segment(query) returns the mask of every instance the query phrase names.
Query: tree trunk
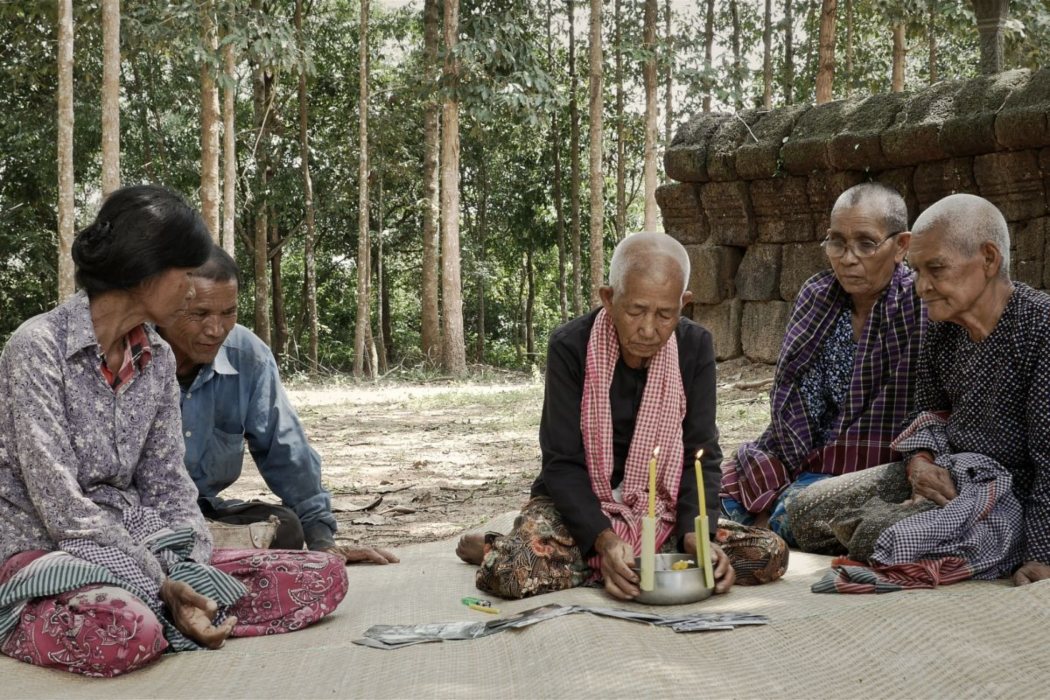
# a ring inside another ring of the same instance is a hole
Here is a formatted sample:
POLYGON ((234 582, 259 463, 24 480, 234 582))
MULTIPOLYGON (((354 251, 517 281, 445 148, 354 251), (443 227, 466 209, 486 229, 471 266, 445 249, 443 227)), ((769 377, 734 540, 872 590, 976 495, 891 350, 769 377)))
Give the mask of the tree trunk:
POLYGON ((58 299, 63 301, 74 293, 75 289, 71 248, 74 236, 75 209, 74 204, 73 133, 74 120, 73 103, 73 44, 74 40, 72 0, 58 0, 57 57, 58 88, 57 93, 57 155, 58 189, 57 221, 58 229, 58 299))
POLYGON ((575 62, 575 0, 567 0, 568 26, 569 35, 568 50, 568 64, 570 87, 569 107, 570 111, 570 141, 571 161, 570 184, 570 214, 573 257, 572 271, 573 285, 573 316, 579 316, 583 311, 582 288, 582 240, 580 216, 581 212, 580 191, 580 173, 581 169, 580 156, 579 112, 577 100, 579 88, 575 62))
POLYGON ((763 39, 763 109, 772 110, 772 82, 773 78, 772 57, 772 0, 764 0, 763 39))
POLYGON ((389 363, 389 321, 386 315, 389 308, 384 309, 384 301, 386 283, 385 279, 383 255, 384 251, 383 236, 385 216, 384 201, 384 180, 381 169, 378 181, 376 253, 375 268, 378 309, 376 343, 379 374, 384 374, 388 371, 389 363))
POLYGON ((215 241, 220 240, 219 159, 219 129, 220 123, 218 90, 216 85, 213 60, 218 56, 218 42, 214 0, 203 0, 200 4, 201 39, 205 54, 200 66, 201 106, 201 182, 200 186, 201 214, 215 241))
MULTIPOLYGON (((428 362, 437 362, 441 353, 441 331, 439 307, 439 261, 441 204, 439 183, 440 125, 441 106, 432 93, 427 96, 423 118, 424 134, 423 186, 424 190, 421 326, 421 349, 428 362)), ((432 86, 436 83, 439 59, 441 10, 439 0, 424 0, 424 71, 426 84, 432 86)))
MULTIPOLYGON (((643 78, 645 94, 645 125, 643 175, 644 189, 644 209, 643 228, 647 231, 657 231, 659 227, 659 220, 655 194, 657 183, 657 174, 656 153, 658 134, 656 43, 656 29, 658 6, 657 0, 645 0, 643 27, 643 48, 646 56, 643 66, 643 78)), ((601 283, 592 274, 592 304, 596 301, 597 288, 593 285, 601 283)), ((592 103, 591 119, 594 119, 594 108, 592 103)), ((592 197, 592 216, 594 206, 592 197)), ((592 187, 595 180, 591 177, 592 187)), ((591 100, 595 99, 592 91, 591 100)), ((595 229, 592 225, 592 236, 595 229)), ((601 106, 599 96, 599 111, 601 106)))
POLYGON ((793 0, 784 0, 784 22, 785 28, 784 49, 785 53, 784 60, 784 72, 783 76, 784 84, 785 104, 789 105, 793 104, 794 72, 794 56, 793 33, 794 26, 793 9, 793 0))
POLYGON ((616 204, 614 223, 616 237, 619 242, 626 234, 626 174, 625 107, 625 97, 623 67, 622 24, 622 0, 615 0, 614 10, 616 94, 615 99, 615 117, 616 151, 617 155, 615 192, 616 204))
POLYGON ((936 17, 937 13, 937 4, 936 0, 929 0, 928 15, 928 55, 929 77, 929 84, 932 85, 938 81, 937 60, 936 17))
POLYGON ((980 62, 980 70, 983 75, 988 75, 1000 72, 1004 69, 1004 31, 1009 12, 1009 0, 971 0, 975 13, 980 42, 981 57, 980 62))
POLYGON ((268 249, 268 191, 270 175, 269 154, 269 112, 271 105, 272 77, 267 67, 257 64, 253 68, 253 98, 254 120, 257 131, 256 160, 256 170, 259 180, 255 191, 254 254, 254 332, 269 345, 271 340, 268 304, 270 295, 268 269, 269 262, 268 249))
POLYGON ((237 171, 236 150, 236 104, 236 83, 235 76, 236 64, 232 42, 228 41, 223 47, 224 78, 223 133, 223 223, 221 242, 223 249, 232 256, 235 256, 236 190, 237 171))
POLYGON ((282 239, 275 210, 271 206, 270 215, 270 243, 273 253, 270 263, 272 295, 273 332, 272 349, 278 362, 284 362, 287 356, 288 336, 288 330, 283 293, 282 272, 283 252, 282 239))
POLYGON ((704 41, 704 93, 702 105, 703 112, 707 113, 711 112, 714 83, 713 68, 714 20, 715 0, 707 0, 705 18, 704 41))
POLYGON ((846 91, 847 97, 852 96, 853 85, 854 81, 854 48, 853 33, 854 27, 853 4, 853 0, 846 0, 846 91))
POLYGON ((818 68, 816 77, 815 100, 817 105, 829 102, 833 99, 833 91, 835 60, 834 54, 835 46, 835 30, 837 6, 837 0, 823 0, 821 9, 818 56, 818 68))
POLYGON ((603 56, 601 26, 603 0, 591 0, 589 68, 589 156, 590 208, 590 299, 592 308, 600 303, 598 291, 604 280, 604 226, 603 119, 603 56))
MULTIPOLYGON (((368 132, 369 58, 368 38, 369 0, 361 0, 360 9, 359 92, 359 197, 356 324, 355 328, 353 373, 356 378, 361 378, 364 370, 367 336, 370 329, 370 294, 369 290, 370 272, 369 211, 369 155, 368 132)), ((373 363, 370 368, 373 377, 376 367, 373 363)))
POLYGON ((670 0, 665 0, 665 38, 666 46, 665 55, 666 59, 665 74, 665 122, 664 149, 670 146, 673 135, 673 88, 675 49, 675 43, 672 36, 672 9, 670 0))
MULTIPOLYGON (((557 110, 551 110, 551 144, 553 164, 553 196, 556 215, 556 233, 558 252, 558 282, 559 306, 561 322, 565 323, 568 319, 566 263, 566 248, 560 146, 561 141, 557 110)), ((550 74, 554 75, 554 58, 551 25, 553 12, 550 0, 546 0, 547 4, 547 34, 548 68, 550 74)))
POLYGON ((530 239, 527 245, 526 256, 527 297, 526 299, 525 314, 526 360, 531 365, 536 361, 536 352, 534 318, 535 302, 535 278, 533 260, 533 243, 530 239))
POLYGON ((477 186, 477 215, 475 222, 477 245, 477 270, 476 289, 478 310, 476 328, 477 337, 476 342, 476 358, 479 363, 484 363, 487 337, 486 326, 486 319, 487 231, 488 224, 487 207, 489 196, 489 182, 486 161, 482 158, 478 167, 477 186))
MULTIPOLYGON (((301 168, 303 183, 303 201, 305 212, 304 267, 306 313, 309 338, 307 354, 309 374, 317 374, 319 367, 318 363, 319 345, 315 243, 316 239, 315 226, 315 213, 310 165, 310 153, 308 135, 308 102, 306 69, 305 64, 300 65, 298 87, 299 117, 299 137, 301 168)), ((295 25, 298 48, 300 52, 306 51, 302 30, 303 0, 296 0, 295 9, 295 25)))
MULTIPOLYGON (((460 198, 460 172, 459 111, 458 97, 451 91, 445 98, 442 115, 441 199, 442 207, 442 294, 444 309, 442 330, 443 344, 443 365, 446 372, 457 377, 466 375, 465 345, 462 308, 462 293, 459 230, 460 198)), ((459 62, 455 55, 459 30, 459 0, 444 0, 444 33, 445 53, 444 74, 448 85, 452 90, 457 86, 459 75, 459 62)))
POLYGON ((730 8, 732 28, 731 43, 733 58, 731 84, 732 84, 734 104, 736 111, 743 110, 743 75, 744 71, 741 44, 741 28, 738 0, 730 0, 729 6, 730 8))
POLYGON ((121 65, 120 42, 120 0, 102 0, 101 7, 103 42, 103 64, 101 120, 101 139, 102 161, 101 167, 102 193, 104 197, 120 187, 120 81, 121 65))
POLYGON ((905 59, 907 50, 906 46, 905 25, 903 21, 897 21, 892 25, 893 45, 891 92, 903 92, 905 81, 905 59))

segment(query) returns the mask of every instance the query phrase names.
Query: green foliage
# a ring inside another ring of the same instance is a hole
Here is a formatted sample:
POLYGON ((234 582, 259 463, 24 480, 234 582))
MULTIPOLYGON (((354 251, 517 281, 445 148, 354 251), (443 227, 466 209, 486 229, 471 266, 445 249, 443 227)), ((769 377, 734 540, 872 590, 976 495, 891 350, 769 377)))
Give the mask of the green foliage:
MULTIPOLYGON (((461 103, 461 236, 466 342, 472 362, 522 368, 542 362, 548 334, 560 321, 552 149, 560 152, 567 236, 569 151, 566 2, 552 0, 553 56, 548 59, 546 3, 517 0, 461 0, 457 82, 425 81, 420 2, 395 9, 373 1, 370 26, 369 183, 374 260, 381 242, 393 365, 413 373, 424 365, 419 347, 423 201, 423 107, 452 95, 461 103), (529 254, 535 289, 533 321, 536 357, 525 356, 525 321, 529 254)), ((303 49, 296 42, 292 1, 214 0, 221 45, 234 47, 238 65, 232 83, 222 76, 220 56, 201 41, 201 0, 139 0, 122 4, 122 65, 121 166, 124 182, 160 182, 196 199, 200 175, 200 73, 202 65, 236 93, 238 259, 243 268, 242 320, 250 324, 254 286, 249 250, 257 201, 265 193, 280 237, 285 310, 292 342, 282 362, 293 372, 305 368, 304 219, 298 128, 297 77, 304 70, 308 81, 310 155, 316 207, 318 299, 322 366, 335 371, 352 365, 357 289, 359 0, 306 0, 303 49), (266 66, 275 81, 270 136, 264 145, 253 124, 251 66, 266 66), (262 144, 269 150, 272 178, 263 193, 253 155, 262 144)), ((27 318, 52 306, 56 289, 55 4, 15 0, 0 4, 0 66, 6 79, 0 109, 0 340, 27 318)), ((928 36, 936 38, 939 80, 974 76, 979 54, 971 4, 949 0, 853 0, 853 73, 846 74, 846 0, 839 0, 835 97, 889 90, 892 21, 903 18, 907 29, 907 89, 919 89, 929 81, 928 36)), ((674 71, 676 122, 699 110, 704 94, 711 90, 716 110, 756 106, 762 100, 762 2, 738 1, 742 65, 734 67, 729 3, 717 2, 713 66, 705 68, 702 3, 674 4, 673 37, 665 38, 661 16, 656 50, 661 86, 668 62, 674 71)), ((606 253, 613 247, 615 130, 622 126, 626 147, 627 230, 641 225, 641 176, 644 135, 642 0, 620 0, 626 111, 615 115, 615 52, 612 2, 604 14, 606 253)), ((86 223, 99 202, 101 44, 98 1, 75 2, 75 163, 77 220, 86 223)), ((1050 10, 1044 0, 1014 0, 1004 42, 1008 67, 1038 67, 1050 63, 1050 10)), ((792 0, 795 102, 813 99, 819 1, 792 0)), ((575 2, 582 162, 580 229, 589 231, 586 162, 588 42, 586 2, 575 2)), ((785 65, 784 0, 774 0, 773 105, 783 105, 785 65)), ((372 283, 372 309, 381 307, 378 283, 372 283)), ((589 264, 584 240, 584 279, 589 264)))

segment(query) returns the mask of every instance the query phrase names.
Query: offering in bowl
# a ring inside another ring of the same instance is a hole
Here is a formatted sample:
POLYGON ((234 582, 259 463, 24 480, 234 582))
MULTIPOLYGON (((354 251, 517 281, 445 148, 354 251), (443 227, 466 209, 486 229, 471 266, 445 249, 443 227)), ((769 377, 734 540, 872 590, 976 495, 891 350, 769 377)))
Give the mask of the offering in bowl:
MULTIPOLYGON (((654 605, 674 605, 698 602, 713 595, 713 588, 709 588, 704 585, 703 569, 697 566, 695 555, 680 553, 656 554, 655 561, 654 584, 652 591, 642 591, 633 600, 639 603, 654 605), (677 562, 691 562, 687 569, 676 570, 671 568, 677 562)), ((639 570, 641 565, 640 558, 636 560, 634 569, 639 570)))

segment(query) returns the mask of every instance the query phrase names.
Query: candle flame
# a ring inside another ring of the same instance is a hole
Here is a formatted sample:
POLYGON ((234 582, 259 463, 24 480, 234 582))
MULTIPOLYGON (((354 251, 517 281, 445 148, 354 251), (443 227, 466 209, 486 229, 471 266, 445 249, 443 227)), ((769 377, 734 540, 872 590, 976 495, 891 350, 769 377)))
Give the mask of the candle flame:
POLYGON ((696 457, 697 461, 701 459, 704 453, 704 449, 700 448, 697 452, 696 457))
POLYGON ((660 450, 660 448, 661 447, 657 446, 653 448, 652 457, 654 458, 658 457, 660 450))

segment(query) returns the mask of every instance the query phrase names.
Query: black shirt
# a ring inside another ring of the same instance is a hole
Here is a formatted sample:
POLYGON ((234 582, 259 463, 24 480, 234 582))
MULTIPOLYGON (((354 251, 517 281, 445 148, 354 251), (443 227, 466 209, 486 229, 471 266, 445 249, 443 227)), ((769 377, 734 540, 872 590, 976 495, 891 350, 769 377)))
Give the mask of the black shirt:
MULTIPOLYGON (((585 459, 580 419, 587 346, 597 314, 596 310, 555 329, 549 342, 544 403, 540 428, 540 441, 543 463, 542 469, 532 488, 532 495, 550 497, 582 553, 589 557, 599 532, 612 526, 592 489, 585 459)), ((711 534, 715 534, 719 507, 718 493, 722 457, 716 424, 716 367, 711 334, 701 326, 683 317, 676 328, 680 368, 687 405, 683 428, 683 468, 676 515, 678 538, 693 530, 698 504, 694 460, 698 448, 705 449, 702 465, 711 534)), ((629 369, 621 358, 617 363, 610 388, 610 401, 613 429, 614 468, 610 484, 614 489, 622 480, 629 447, 647 376, 647 369, 629 369)))

